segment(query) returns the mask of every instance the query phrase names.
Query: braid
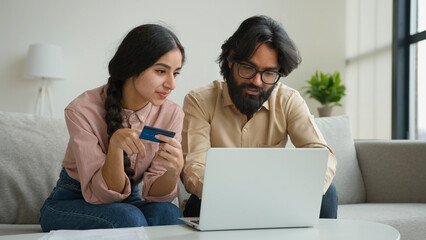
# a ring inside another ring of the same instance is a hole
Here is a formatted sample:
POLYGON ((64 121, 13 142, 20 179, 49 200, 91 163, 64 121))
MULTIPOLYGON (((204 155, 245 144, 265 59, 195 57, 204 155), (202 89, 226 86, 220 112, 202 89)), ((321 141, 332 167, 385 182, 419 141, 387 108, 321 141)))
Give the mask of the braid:
MULTIPOLYGON (((108 142, 115 131, 119 129, 123 128, 122 122, 121 109, 122 89, 124 81, 114 81, 110 76, 109 81, 109 86, 107 90, 107 96, 105 104, 106 114, 105 119, 107 124, 108 142)), ((135 183, 133 177, 135 173, 131 166, 130 159, 124 151, 124 170, 126 174, 129 178, 131 185, 131 189, 133 189, 135 183)))
MULTIPOLYGON (((125 37, 108 65, 109 77, 108 82, 107 97, 105 103, 105 108, 106 112, 105 119, 107 125, 108 141, 116 130, 123 128, 121 112, 122 108, 121 103, 123 95, 123 85, 129 78, 137 76, 153 65, 165 54, 174 49, 179 49, 182 55, 182 64, 184 61, 184 49, 176 35, 166 28, 155 24, 145 24, 132 29, 125 37)), ((137 185, 133 178, 135 174, 134 170, 130 167, 131 163, 129 158, 124 151, 124 170, 130 181, 132 188, 137 185)))

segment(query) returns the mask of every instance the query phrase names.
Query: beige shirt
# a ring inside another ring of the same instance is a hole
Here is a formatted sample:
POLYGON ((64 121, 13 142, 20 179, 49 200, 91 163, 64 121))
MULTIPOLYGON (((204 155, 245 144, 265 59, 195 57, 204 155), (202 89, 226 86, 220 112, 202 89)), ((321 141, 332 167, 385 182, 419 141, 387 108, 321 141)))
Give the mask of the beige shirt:
MULTIPOLYGON (((70 177, 80 182, 83 196, 87 202, 95 204, 119 202, 127 197, 131 192, 129 179, 126 175, 125 189, 123 193, 119 193, 112 190, 109 190, 102 175, 102 168, 105 162, 108 148, 108 141, 107 126, 105 120, 105 104, 107 84, 98 88, 85 92, 70 103, 65 110, 65 117, 70 137, 64 160, 62 165, 66 170, 70 177)), ((122 123, 125 128, 140 129, 147 125, 176 132, 175 138, 181 142, 182 121, 184 116, 181 107, 168 99, 160 106, 155 106, 150 103, 140 110, 136 112, 126 109, 122 110, 121 114, 123 119, 122 123)), ((166 172, 165 168, 157 162, 154 156, 158 150, 159 144, 151 141, 141 140, 145 147, 146 151, 146 156, 142 159, 139 154, 130 155, 131 167, 135 170, 135 174, 134 178, 136 182, 144 181, 142 197, 148 201, 161 202, 171 202, 178 194, 178 183, 170 194, 160 197, 154 197, 148 195, 151 186, 155 180, 166 172)))
POLYGON ((330 152, 324 187, 324 194, 334 178, 337 163, 332 150, 328 147, 311 114, 304 100, 297 91, 281 83, 277 84, 270 97, 248 122, 246 115, 241 114, 232 101, 229 95, 227 85, 223 80, 217 80, 207 86, 189 92, 185 98, 183 108, 185 115, 182 133, 182 144, 185 161, 182 178, 187 190, 201 198, 204 173, 206 151, 212 147, 285 147, 288 140, 288 134, 296 148, 328 148, 330 152))

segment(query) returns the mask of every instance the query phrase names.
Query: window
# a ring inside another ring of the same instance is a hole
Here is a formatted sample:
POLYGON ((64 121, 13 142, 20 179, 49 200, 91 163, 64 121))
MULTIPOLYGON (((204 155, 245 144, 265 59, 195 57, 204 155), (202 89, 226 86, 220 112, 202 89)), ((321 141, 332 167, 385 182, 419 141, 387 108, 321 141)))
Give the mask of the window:
POLYGON ((410 109, 412 109, 410 114, 409 135, 409 139, 421 139, 426 140, 426 72, 426 41, 423 35, 422 39, 419 34, 426 30, 426 0, 412 0, 410 8, 411 9, 410 16, 410 37, 417 36, 417 39, 412 39, 410 47, 410 86, 410 109))
POLYGON ((426 30, 426 0, 418 0, 416 9, 417 11, 417 32, 421 32, 426 30))
POLYGON ((417 52, 416 57, 417 55, 416 67, 417 73, 415 74, 416 78, 416 93, 417 99, 416 98, 417 105, 416 103, 417 108, 416 124, 414 127, 415 132, 414 138, 419 139, 426 140, 426 40, 422 40, 417 45, 417 52))
POLYGON ((392 138, 403 139, 407 138, 412 139, 421 139, 426 140, 426 0, 394 0, 393 34, 392 79, 393 84, 392 95, 392 138))

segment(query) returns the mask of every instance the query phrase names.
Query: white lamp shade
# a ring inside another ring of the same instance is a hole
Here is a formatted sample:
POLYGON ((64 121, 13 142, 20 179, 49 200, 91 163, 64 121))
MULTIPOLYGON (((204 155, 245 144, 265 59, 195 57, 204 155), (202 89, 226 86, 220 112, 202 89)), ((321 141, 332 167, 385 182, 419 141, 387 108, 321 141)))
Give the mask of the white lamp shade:
POLYGON ((37 78, 60 79, 64 79, 63 63, 62 54, 62 50, 59 46, 50 44, 32 44, 29 49, 24 78, 37 78))

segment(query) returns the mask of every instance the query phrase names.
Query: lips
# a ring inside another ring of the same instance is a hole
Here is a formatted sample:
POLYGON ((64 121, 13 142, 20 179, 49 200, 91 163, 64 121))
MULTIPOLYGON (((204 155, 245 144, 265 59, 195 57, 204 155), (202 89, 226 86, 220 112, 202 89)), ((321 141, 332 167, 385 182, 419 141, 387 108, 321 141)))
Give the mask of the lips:
POLYGON ((158 92, 158 95, 161 96, 159 97, 163 99, 168 98, 166 97, 170 94, 167 92, 158 92))
POLYGON ((247 94, 254 95, 259 95, 260 93, 260 92, 257 88, 253 88, 248 87, 244 88, 244 89, 247 94))

